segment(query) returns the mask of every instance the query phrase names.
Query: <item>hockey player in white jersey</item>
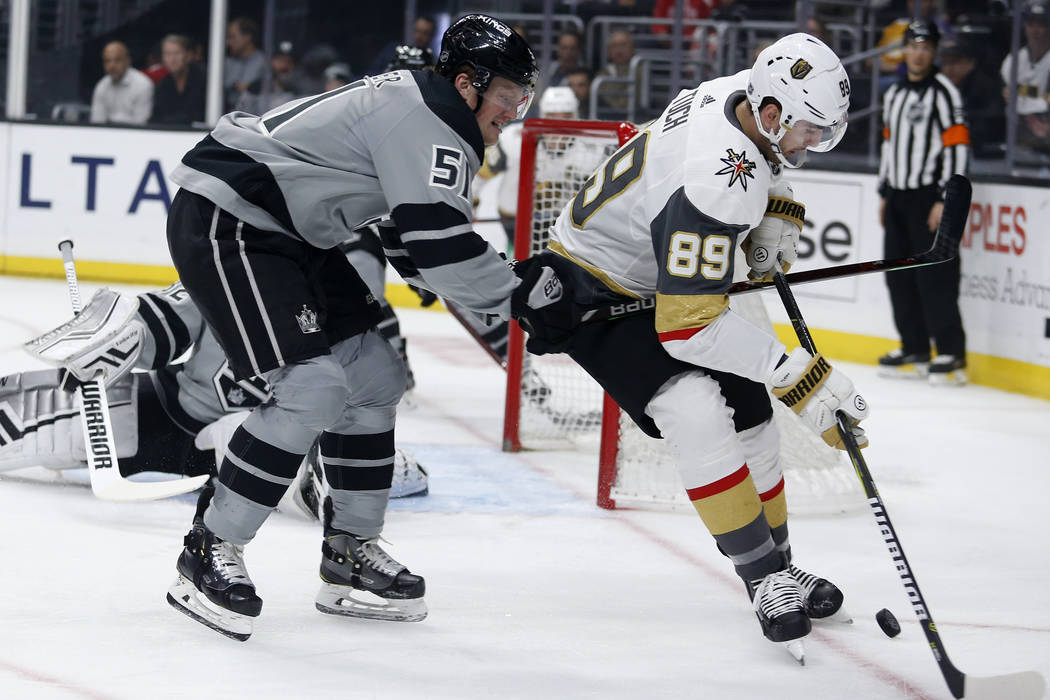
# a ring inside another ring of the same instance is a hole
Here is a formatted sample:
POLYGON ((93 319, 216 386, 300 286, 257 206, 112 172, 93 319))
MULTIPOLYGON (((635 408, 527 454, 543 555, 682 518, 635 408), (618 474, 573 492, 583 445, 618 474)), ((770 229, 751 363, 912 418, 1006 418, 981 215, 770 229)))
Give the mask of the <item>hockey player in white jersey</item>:
MULTIPOLYGON (((827 151, 838 143, 846 127, 850 81, 834 53, 820 41, 803 33, 785 37, 760 53, 752 70, 703 83, 678 95, 660 116, 597 169, 558 217, 547 251, 517 264, 523 283, 514 294, 514 314, 529 333, 530 352, 566 352, 594 377, 648 435, 665 438, 691 501, 718 545, 744 581, 766 638, 786 644, 799 661, 812 619, 837 612, 843 595, 832 583, 793 566, 787 528, 787 511, 777 435, 766 384, 826 441, 836 445, 835 411, 842 410, 854 425, 866 415, 866 406, 847 377, 799 347, 787 355, 782 343, 729 310, 727 291, 733 279, 735 247, 743 245, 752 278, 768 277, 778 259, 785 270, 794 259, 805 210, 782 178, 782 169, 800 167, 808 150, 827 151), (607 303, 628 303, 654 299, 655 310, 615 320, 580 324, 583 313, 607 303)), ((867 444, 862 429, 854 427, 859 443, 867 444)))
MULTIPOLYGON (((99 290, 76 318, 41 336, 55 340, 59 334, 78 337, 75 343, 49 343, 44 351, 34 339, 24 345, 37 357, 79 378, 90 378, 105 357, 109 400, 121 475, 126 476, 142 472, 163 472, 189 476, 215 473, 230 433, 251 409, 266 400, 270 388, 260 379, 235 380, 223 353, 180 282, 167 288, 130 296, 106 289, 99 290), (110 313, 106 323, 84 330, 109 309, 120 309, 120 313, 110 313), (57 348, 71 348, 68 352, 57 352, 57 348)), ((57 369, 28 371, 0 377, 0 473, 37 465, 61 471, 86 468, 86 456, 80 418, 70 387, 69 375, 57 369)), ((427 474, 410 453, 398 449, 391 498, 426 494, 427 474)), ((308 515, 319 517, 319 505, 313 498, 324 490, 313 467, 317 452, 304 462, 294 500, 308 515)))
POLYGON ((263 376, 272 388, 269 400, 253 411, 230 439, 213 497, 202 497, 177 564, 178 577, 167 599, 178 610, 228 636, 245 641, 263 605, 243 563, 243 550, 282 497, 306 451, 318 439, 330 494, 326 501, 317 609, 325 613, 405 621, 425 618, 424 580, 391 557, 380 544, 394 461, 394 419, 405 385, 404 364, 373 328, 381 318, 375 297, 336 246, 357 228, 378 220, 385 255, 406 282, 431 291, 479 314, 507 319, 516 278, 496 252, 473 231, 470 186, 486 145, 496 142, 502 127, 526 111, 532 99, 535 59, 526 42, 503 23, 485 15, 467 15, 446 31, 435 72, 402 70, 364 78, 342 88, 294 101, 259 117, 238 112, 223 116, 214 130, 184 157, 171 178, 180 185, 168 217, 168 244, 179 276, 227 355, 236 378, 263 376))

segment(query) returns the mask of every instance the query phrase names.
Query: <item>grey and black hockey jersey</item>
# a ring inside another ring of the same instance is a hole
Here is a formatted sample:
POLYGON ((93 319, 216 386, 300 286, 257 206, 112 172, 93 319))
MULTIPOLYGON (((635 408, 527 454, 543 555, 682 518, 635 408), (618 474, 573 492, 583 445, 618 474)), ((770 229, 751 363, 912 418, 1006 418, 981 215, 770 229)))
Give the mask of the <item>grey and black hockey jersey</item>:
POLYGON ((431 290, 470 309, 509 316, 509 297, 516 280, 496 252, 473 231, 470 185, 483 156, 482 135, 472 112, 450 82, 431 72, 396 71, 362 79, 336 90, 293 101, 259 117, 238 111, 223 116, 213 131, 185 156, 171 178, 182 187, 203 196, 258 229, 282 232, 321 249, 331 248, 348 238, 353 229, 390 217, 381 228, 384 249, 392 265, 407 282, 431 290))

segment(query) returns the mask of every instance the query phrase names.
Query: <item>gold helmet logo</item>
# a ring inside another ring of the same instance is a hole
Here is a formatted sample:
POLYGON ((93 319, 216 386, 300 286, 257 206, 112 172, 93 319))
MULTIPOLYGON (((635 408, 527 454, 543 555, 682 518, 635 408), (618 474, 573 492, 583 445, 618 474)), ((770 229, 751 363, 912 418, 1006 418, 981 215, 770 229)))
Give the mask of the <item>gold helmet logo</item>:
POLYGON ((791 67, 790 72, 793 79, 802 79, 808 75, 812 70, 812 66, 804 59, 799 58, 791 67))

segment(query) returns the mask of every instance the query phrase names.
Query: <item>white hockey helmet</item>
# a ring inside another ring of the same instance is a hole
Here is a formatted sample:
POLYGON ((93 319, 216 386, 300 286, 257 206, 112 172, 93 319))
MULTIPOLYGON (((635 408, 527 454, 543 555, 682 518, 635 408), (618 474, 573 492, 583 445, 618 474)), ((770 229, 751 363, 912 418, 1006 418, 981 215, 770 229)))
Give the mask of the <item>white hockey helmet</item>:
POLYGON ((544 90, 540 100, 540 111, 542 118, 552 114, 571 114, 573 119, 578 118, 579 102, 571 88, 564 86, 551 86, 544 90))
POLYGON ((839 59, 829 47, 817 38, 804 33, 795 33, 782 38, 760 52, 750 72, 747 94, 760 133, 768 139, 775 154, 785 166, 795 168, 802 165, 807 149, 820 152, 831 150, 840 141, 846 130, 850 90, 849 79, 839 59), (781 140, 792 130, 800 127, 820 135, 812 144, 790 157, 785 156, 780 147, 781 140), (781 109, 780 128, 774 132, 765 130, 758 114, 766 97, 775 99, 781 109))

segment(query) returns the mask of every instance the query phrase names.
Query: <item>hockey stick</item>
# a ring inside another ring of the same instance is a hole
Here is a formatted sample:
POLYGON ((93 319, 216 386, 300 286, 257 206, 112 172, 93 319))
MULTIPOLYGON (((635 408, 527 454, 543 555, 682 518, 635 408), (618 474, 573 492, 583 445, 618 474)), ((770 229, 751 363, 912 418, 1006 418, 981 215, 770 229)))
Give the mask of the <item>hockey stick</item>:
MULTIPOLYGON (((840 410, 837 414, 838 429, 876 520, 933 654, 952 695, 956 698, 974 698, 992 700, 1007 698, 1014 700, 1042 698, 1044 689, 1044 680, 1038 672, 1028 671, 984 677, 966 675, 951 663, 934 621, 859 447, 844 414, 840 410)), ((954 193, 950 207, 947 198, 939 230, 957 236, 963 227, 969 208, 970 183, 960 176, 954 176, 949 183, 950 193, 954 193)), ((801 345, 814 356, 818 352, 791 290, 788 279, 777 263, 773 280, 801 345)))
MULTIPOLYGON (((82 383, 76 391, 81 407, 82 426, 92 491, 100 499, 118 501, 130 501, 153 500, 186 493, 200 488, 209 477, 205 475, 161 482, 139 482, 126 480, 120 473, 106 391, 99 373, 93 379, 82 383)), ((81 312, 82 304, 72 251, 73 242, 65 239, 58 246, 62 256, 71 304, 75 315, 81 312)))
MULTIPOLYGON (((954 175, 947 184, 944 207, 946 211, 961 211, 957 218, 949 218, 953 226, 946 226, 946 216, 941 221, 930 248, 923 253, 898 258, 877 260, 846 264, 785 274, 787 283, 796 284, 830 280, 872 273, 909 269, 950 261, 957 256, 970 201, 971 188, 968 180, 960 175, 954 175), (960 203, 965 197, 965 205, 960 203)), ((632 315, 655 308, 655 301, 650 298, 625 303, 613 304, 586 311, 581 316, 580 323, 589 323, 632 315)), ((760 281, 744 280, 732 284, 728 291, 729 295, 758 291, 775 285, 775 281, 760 281)))

